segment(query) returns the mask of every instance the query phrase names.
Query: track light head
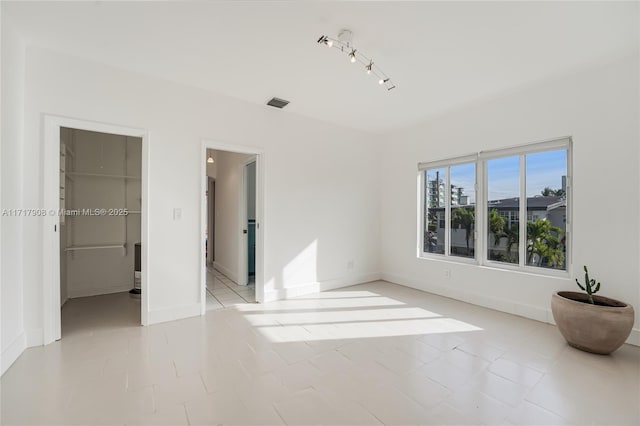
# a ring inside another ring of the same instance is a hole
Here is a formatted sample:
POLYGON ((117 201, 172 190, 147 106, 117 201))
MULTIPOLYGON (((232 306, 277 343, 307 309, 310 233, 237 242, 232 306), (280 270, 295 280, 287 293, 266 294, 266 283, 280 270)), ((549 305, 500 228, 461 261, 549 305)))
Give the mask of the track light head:
POLYGON ((317 40, 317 43, 321 44, 325 44, 326 46, 331 47, 333 46, 333 40, 329 39, 327 36, 323 35, 317 40))

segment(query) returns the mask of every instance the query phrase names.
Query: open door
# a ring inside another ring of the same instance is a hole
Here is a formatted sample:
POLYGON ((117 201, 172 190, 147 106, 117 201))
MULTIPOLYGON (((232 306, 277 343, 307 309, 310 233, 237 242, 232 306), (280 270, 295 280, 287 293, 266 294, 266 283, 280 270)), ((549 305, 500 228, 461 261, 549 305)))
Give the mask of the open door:
POLYGON ((207 235, 206 256, 208 265, 212 265, 215 260, 215 185, 215 179, 208 176, 207 205, 207 235))
POLYGON ((243 164, 243 184, 241 188, 242 192, 240 199, 241 201, 241 214, 240 221, 242 228, 240 251, 240 264, 238 280, 238 285, 247 285, 251 283, 255 283, 256 263, 256 229, 257 225, 256 218, 256 161, 254 156, 243 164))
POLYGON ((247 216, 248 242, 247 246, 248 254, 247 256, 248 260, 247 271, 248 269, 248 283, 255 283, 256 249, 256 162, 254 161, 245 166, 247 202, 247 216))

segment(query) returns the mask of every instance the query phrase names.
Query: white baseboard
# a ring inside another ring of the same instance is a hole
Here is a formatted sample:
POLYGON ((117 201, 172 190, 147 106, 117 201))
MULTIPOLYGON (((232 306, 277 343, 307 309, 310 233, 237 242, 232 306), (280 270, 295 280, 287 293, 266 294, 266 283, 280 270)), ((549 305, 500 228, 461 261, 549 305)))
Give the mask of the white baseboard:
POLYGON ((68 299, 101 295, 117 293, 129 291, 133 288, 133 283, 120 285, 100 288, 75 288, 77 289, 69 288, 68 291, 68 299))
POLYGON ((27 347, 26 336, 24 332, 21 332, 0 354, 0 376, 4 374, 9 368, 18 358, 24 351, 27 347))
MULTIPOLYGON (((426 283, 422 281, 405 277, 396 274, 382 273, 381 279, 389 282, 461 301, 534 320, 555 325, 550 308, 542 308, 479 294, 475 294, 455 289, 426 283)), ((640 329, 634 328, 626 342, 631 345, 640 346, 640 329)))
POLYGON ((147 319, 149 325, 170 321, 192 317, 201 315, 201 303, 197 303, 195 304, 165 308, 149 311, 147 319))
POLYGON ((640 328, 633 328, 629 337, 626 341, 628 344, 636 346, 640 346, 640 328))
POLYGON ((26 343, 27 347, 31 347, 40 346, 44 344, 44 336, 42 328, 36 328, 32 329, 26 329, 26 343))
POLYGON ((220 264, 220 263, 214 261, 213 266, 216 269, 222 273, 235 283, 237 284, 238 282, 238 278, 236 272, 234 272, 230 269, 225 266, 220 264))
POLYGON ((299 296, 351 286, 381 279, 381 273, 373 273, 322 281, 309 283, 283 289, 277 289, 265 290, 264 297, 264 302, 287 299, 299 296))

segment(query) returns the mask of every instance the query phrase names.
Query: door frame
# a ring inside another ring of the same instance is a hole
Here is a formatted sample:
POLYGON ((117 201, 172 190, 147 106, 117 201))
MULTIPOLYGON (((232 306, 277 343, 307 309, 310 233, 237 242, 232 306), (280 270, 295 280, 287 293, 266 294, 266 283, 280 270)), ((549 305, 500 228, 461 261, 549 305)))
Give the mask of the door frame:
MULTIPOLYGON (((208 178, 206 169, 207 149, 254 155, 256 164, 256 263, 255 292, 256 302, 260 303, 264 302, 264 273, 265 269, 264 258, 264 231, 265 175, 265 152, 260 148, 250 146, 225 143, 207 139, 202 139, 200 160, 201 168, 201 185, 200 189, 201 211, 200 231, 197 242, 200 252, 201 265, 200 269, 201 301, 201 315, 206 314, 206 254, 203 239, 206 233, 207 211, 206 195, 208 178)), ((242 228, 238 232, 241 243, 243 238, 242 228)))
POLYGON ((141 241, 142 245, 141 260, 142 264, 141 287, 141 325, 148 325, 149 301, 148 259, 149 255, 148 209, 149 201, 148 195, 149 145, 149 132, 145 129, 122 126, 87 120, 51 115, 43 115, 44 123, 43 172, 42 176, 43 194, 43 208, 48 214, 44 216, 43 227, 43 261, 42 280, 43 302, 43 344, 47 345, 61 338, 60 274, 60 230, 58 212, 59 208, 60 164, 60 131, 61 127, 142 138, 141 192, 142 197, 141 208, 141 241))

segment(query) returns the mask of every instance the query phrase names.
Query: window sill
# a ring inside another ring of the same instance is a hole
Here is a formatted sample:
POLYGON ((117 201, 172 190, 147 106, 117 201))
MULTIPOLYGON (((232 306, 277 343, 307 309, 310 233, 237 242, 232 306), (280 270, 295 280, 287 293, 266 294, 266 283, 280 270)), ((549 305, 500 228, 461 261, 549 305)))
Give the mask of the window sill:
POLYGON ((509 264, 504 264, 497 262, 486 261, 482 263, 476 259, 470 259, 426 253, 422 253, 417 256, 418 260, 433 261, 449 264, 475 266, 479 268, 495 271, 513 272, 533 276, 560 279, 571 279, 570 271, 548 269, 542 268, 513 266, 509 264))

